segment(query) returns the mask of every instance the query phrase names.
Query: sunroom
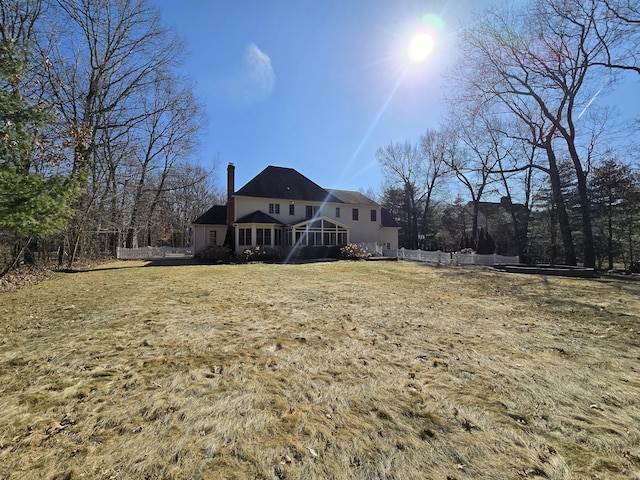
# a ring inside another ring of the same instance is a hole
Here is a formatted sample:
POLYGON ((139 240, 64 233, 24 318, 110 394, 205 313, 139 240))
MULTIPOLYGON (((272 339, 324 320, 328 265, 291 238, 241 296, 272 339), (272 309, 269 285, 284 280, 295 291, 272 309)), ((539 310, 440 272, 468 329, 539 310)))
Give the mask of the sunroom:
POLYGON ((286 245, 298 247, 303 246, 342 246, 349 243, 349 227, 339 223, 326 217, 319 217, 306 220, 297 224, 286 227, 285 231, 286 245))

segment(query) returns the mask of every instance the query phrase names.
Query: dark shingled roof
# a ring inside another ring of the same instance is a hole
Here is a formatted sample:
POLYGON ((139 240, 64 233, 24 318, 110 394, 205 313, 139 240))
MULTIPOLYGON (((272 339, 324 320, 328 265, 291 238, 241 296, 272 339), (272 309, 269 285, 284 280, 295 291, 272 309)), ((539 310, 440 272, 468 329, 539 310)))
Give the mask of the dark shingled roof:
POLYGON ((400 226, 393 216, 390 211, 383 207, 381 207, 381 223, 383 227, 400 227, 400 226))
POLYGON ((215 205, 199 217, 192 223, 197 224, 225 225, 227 224, 227 207, 225 206, 215 205))
POLYGON ((333 195, 295 170, 290 168, 272 166, 268 166, 239 190, 235 192, 235 195, 242 196, 266 198, 283 199, 289 200, 324 201, 335 203, 343 203, 333 195))
POLYGON ((283 223, 277 220, 265 213, 261 211, 256 211, 252 213, 247 215, 246 215, 235 222, 236 224, 247 223, 270 224, 284 225, 283 223))
POLYGON ((333 189, 329 191, 341 201, 344 203, 364 205, 368 205, 377 206, 377 203, 363 194, 359 192, 355 191, 343 190, 335 190, 333 189))
MULTIPOLYGON (((527 212, 527 208, 523 204, 517 203, 509 203, 508 198, 503 196, 499 202, 478 202, 478 211, 487 217, 499 215, 503 213, 511 213, 512 210, 518 218, 524 218, 527 212)), ((473 212, 473 202, 468 202, 466 207, 469 213, 473 212)))

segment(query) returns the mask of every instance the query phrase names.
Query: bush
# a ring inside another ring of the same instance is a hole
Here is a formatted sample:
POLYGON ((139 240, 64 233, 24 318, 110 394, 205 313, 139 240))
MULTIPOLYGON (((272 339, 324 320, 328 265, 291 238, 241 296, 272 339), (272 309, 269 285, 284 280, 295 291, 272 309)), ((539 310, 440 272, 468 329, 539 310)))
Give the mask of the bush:
POLYGON ((234 256, 233 252, 230 248, 221 246, 208 246, 199 251, 195 254, 195 258, 198 260, 209 263, 228 263, 232 260, 234 256))
POLYGON ((359 260, 369 258, 371 255, 362 247, 356 244, 348 244, 340 248, 340 259, 347 260, 359 260))
POLYGON ((242 260, 249 262, 257 262, 272 261, 276 259, 277 255, 276 251, 270 248, 266 247, 257 246, 243 251, 242 256, 242 260))

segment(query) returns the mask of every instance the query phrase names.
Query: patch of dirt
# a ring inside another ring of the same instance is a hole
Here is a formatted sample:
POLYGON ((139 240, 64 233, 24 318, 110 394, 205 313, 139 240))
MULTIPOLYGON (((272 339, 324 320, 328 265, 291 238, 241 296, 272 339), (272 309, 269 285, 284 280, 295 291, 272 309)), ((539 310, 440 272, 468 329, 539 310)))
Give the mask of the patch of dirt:
MULTIPOLYGON (((48 263, 37 263, 33 265, 21 265, 18 269, 12 270, 0 278, 0 293, 5 292, 14 291, 37 284, 50 279, 54 277, 57 272, 65 270, 64 268, 57 265, 57 263, 50 262, 48 263)), ((106 259, 102 260, 97 260, 90 262, 78 262, 74 263, 74 270, 84 270, 100 264, 112 261, 112 259, 106 259)))
POLYGON ((0 292, 14 291, 25 287, 37 284, 41 282, 52 278, 55 274, 55 270, 52 265, 26 265, 14 270, 10 271, 2 277, 0 279, 0 292))

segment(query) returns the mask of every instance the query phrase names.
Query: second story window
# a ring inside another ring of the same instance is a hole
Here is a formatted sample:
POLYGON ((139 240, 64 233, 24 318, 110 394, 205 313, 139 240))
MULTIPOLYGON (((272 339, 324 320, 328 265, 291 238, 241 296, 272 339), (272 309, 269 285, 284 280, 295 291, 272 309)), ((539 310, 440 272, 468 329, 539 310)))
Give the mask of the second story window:
POLYGON ((338 218, 340 218, 340 207, 336 207, 335 213, 335 217, 338 218))
POLYGON ((313 206, 307 205, 305 209, 305 218, 308 219, 312 218, 316 215, 318 211, 318 207, 317 206, 313 206))
POLYGON ((376 220, 377 222, 377 210, 373 209, 371 211, 371 221, 375 222, 376 220))
POLYGON ((280 204, 269 203, 269 214, 279 214, 280 212, 280 204))
POLYGON ((357 208, 353 208, 352 211, 352 220, 354 221, 358 221, 359 219, 359 212, 357 208))
POLYGON ((295 215, 295 206, 294 204, 290 204, 289 207, 289 215, 295 215))

